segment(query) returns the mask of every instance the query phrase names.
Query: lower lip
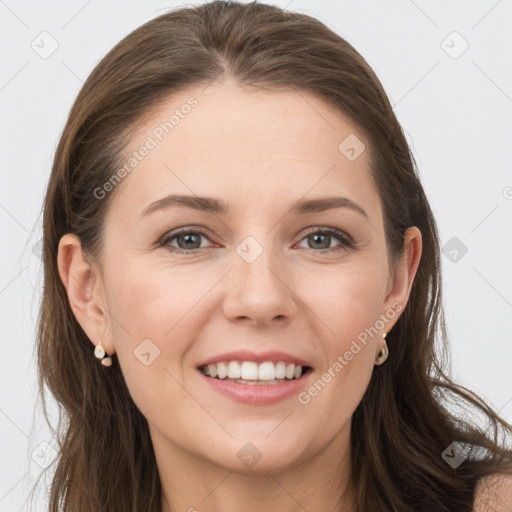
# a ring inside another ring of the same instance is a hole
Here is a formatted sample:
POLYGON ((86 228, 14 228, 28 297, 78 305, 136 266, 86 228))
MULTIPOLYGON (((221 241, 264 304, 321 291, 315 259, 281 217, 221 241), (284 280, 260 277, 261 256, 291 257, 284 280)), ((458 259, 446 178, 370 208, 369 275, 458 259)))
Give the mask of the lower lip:
POLYGON ((257 384, 253 385, 249 384, 244 384, 208 377, 198 370, 199 374, 210 387, 215 391, 235 401, 253 405, 268 405, 273 404, 297 394, 306 386, 309 381, 312 371, 310 370, 299 378, 278 384, 270 385, 257 384))

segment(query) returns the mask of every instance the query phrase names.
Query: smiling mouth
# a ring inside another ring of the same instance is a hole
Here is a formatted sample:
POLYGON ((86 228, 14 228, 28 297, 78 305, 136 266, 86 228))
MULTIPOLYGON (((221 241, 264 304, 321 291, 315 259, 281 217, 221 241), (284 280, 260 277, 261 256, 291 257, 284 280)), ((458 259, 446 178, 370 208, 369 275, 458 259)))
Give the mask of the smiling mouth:
POLYGON ((243 362, 234 361, 230 362, 220 362, 216 364, 203 365, 198 368, 201 373, 207 377, 212 379, 242 384, 255 385, 275 385, 284 383, 299 379, 312 371, 312 367, 296 365, 292 363, 288 363, 280 362, 276 364, 269 362, 259 364, 252 362, 243 362))

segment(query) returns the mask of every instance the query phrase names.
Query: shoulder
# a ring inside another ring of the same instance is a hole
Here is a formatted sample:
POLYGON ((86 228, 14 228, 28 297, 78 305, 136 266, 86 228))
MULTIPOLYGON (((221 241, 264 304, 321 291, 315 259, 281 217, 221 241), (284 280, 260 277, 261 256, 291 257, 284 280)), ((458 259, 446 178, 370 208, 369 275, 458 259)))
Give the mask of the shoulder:
POLYGON ((495 473, 479 480, 475 489, 475 495, 473 512, 508 512, 512 511, 512 474, 503 474, 495 473))

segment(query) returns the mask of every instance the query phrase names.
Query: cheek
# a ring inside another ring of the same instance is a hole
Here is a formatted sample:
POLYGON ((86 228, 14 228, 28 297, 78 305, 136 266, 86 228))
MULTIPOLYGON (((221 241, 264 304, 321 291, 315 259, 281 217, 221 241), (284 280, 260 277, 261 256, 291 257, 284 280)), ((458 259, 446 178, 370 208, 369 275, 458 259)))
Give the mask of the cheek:
POLYGON ((358 266, 354 264, 335 271, 326 272, 323 276, 319 274, 311 277, 303 290, 303 297, 308 297, 309 304, 321 320, 325 328, 322 332, 326 333, 331 342, 329 346, 331 351, 342 353, 350 349, 352 340, 358 339, 364 349, 366 333, 366 345, 373 338, 378 338, 375 333, 374 327, 379 318, 384 298, 384 284, 381 270, 378 266, 367 264, 358 266), (367 334, 370 330, 372 335, 367 334))
POLYGON ((172 372, 177 364, 169 365, 174 361, 180 361, 186 348, 186 341, 194 334, 191 322, 201 302, 211 285, 207 280, 202 283, 200 279, 192 280, 189 272, 185 273, 182 268, 167 268, 163 271, 162 266, 146 265, 126 265, 119 261, 116 266, 111 267, 110 280, 107 286, 108 292, 108 308, 111 315, 111 322, 118 358, 125 372, 131 369, 139 370, 141 365, 150 361, 154 371, 162 371, 168 367, 172 372))
POLYGON ((180 383, 184 381, 182 361, 191 341, 194 337, 194 308, 207 291, 206 282, 203 287, 196 280, 196 286, 191 286, 190 276, 186 278, 182 269, 167 269, 164 276, 162 269, 142 265, 136 269, 131 265, 130 270, 120 262, 110 273, 108 304, 117 355, 130 394, 134 402, 145 417, 152 420, 161 416, 168 419, 168 414, 162 411, 170 411, 174 403, 179 403, 183 411, 193 408, 193 400, 180 383))
POLYGON ((324 353, 325 365, 319 369, 313 386, 306 391, 301 403, 315 402, 320 407, 328 402, 334 417, 347 419, 360 402, 370 380, 374 365, 376 347, 380 340, 380 319, 384 289, 379 266, 368 265, 364 268, 352 266, 344 268, 335 274, 331 273, 323 279, 314 279, 315 283, 323 286, 314 288, 318 291, 310 295, 310 305, 321 320, 318 335, 319 345, 324 353))
POLYGON ((111 279, 108 285, 111 291, 109 303, 113 305, 116 311, 132 328, 138 335, 147 335, 148 330, 158 333, 158 338, 162 338, 177 322, 201 300, 211 287, 210 279, 206 276, 202 276, 197 270, 188 270, 179 265, 174 267, 167 263, 145 262, 141 260, 119 262, 113 267, 110 273, 111 279))

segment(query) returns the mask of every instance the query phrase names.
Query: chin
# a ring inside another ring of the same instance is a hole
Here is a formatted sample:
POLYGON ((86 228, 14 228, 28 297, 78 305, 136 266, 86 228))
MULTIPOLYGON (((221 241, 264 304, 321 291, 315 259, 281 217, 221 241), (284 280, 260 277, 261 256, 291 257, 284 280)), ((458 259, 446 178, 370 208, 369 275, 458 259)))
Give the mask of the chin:
POLYGON ((305 445, 299 441, 293 445, 284 445, 264 438, 268 435, 268 431, 260 436, 252 436, 252 442, 248 436, 244 436, 243 440, 233 439, 229 440, 229 446, 222 447, 217 459, 213 453, 209 453, 207 457, 213 464, 231 472, 247 475, 251 475, 273 473, 278 473, 292 468, 300 464, 303 453, 299 448, 305 445))

